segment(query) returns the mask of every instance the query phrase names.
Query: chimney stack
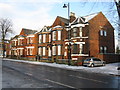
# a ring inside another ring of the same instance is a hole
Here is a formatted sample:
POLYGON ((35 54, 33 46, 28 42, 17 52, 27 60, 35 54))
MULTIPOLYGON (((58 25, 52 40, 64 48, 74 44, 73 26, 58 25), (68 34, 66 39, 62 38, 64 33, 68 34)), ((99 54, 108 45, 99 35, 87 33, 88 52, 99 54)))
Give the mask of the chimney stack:
POLYGON ((70 12, 70 23, 74 21, 76 19, 75 14, 76 13, 70 12))

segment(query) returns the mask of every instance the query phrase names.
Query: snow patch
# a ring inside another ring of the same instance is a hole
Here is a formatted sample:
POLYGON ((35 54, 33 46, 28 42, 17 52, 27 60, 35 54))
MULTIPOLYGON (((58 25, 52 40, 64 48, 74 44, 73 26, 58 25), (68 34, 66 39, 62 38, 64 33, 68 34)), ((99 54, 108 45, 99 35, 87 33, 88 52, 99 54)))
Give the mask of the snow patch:
POLYGON ((89 72, 99 73, 106 74, 120 75, 120 71, 118 70, 117 69, 119 65, 120 67, 120 63, 115 63, 107 64, 104 66, 99 67, 95 67, 91 68, 92 67, 77 66, 70 66, 63 64, 49 63, 34 61, 20 60, 10 59, 4 58, 4 60, 14 61, 18 62, 22 62, 32 64, 40 65, 44 65, 54 67, 66 69, 73 70, 78 70, 76 71, 83 70, 89 72))

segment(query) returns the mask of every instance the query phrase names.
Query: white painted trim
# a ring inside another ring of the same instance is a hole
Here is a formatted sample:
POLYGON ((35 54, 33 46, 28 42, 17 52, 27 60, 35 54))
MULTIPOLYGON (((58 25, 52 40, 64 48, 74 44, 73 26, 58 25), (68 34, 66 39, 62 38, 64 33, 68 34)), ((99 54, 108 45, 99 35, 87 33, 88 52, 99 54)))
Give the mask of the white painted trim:
POLYGON ((43 42, 42 41, 42 35, 40 33, 39 38, 39 43, 43 42))
POLYGON ((25 49, 23 48, 16 48, 19 49, 25 49))
POLYGON ((12 48, 14 49, 10 49, 13 50, 18 50, 16 48, 12 48))
POLYGON ((68 39, 63 40, 66 41, 68 41, 68 39))
POLYGON ((13 39, 12 41, 17 41, 17 39, 13 39))
POLYGON ((88 36, 84 37, 73 37, 70 39, 82 38, 88 38, 88 36))
POLYGON ((43 53, 42 53, 44 57, 46 54, 46 49, 47 48, 43 47, 43 53))
POLYGON ((34 48, 34 46, 28 46, 30 47, 25 47, 28 48, 34 48))
POLYGON ((46 41, 46 34, 43 34, 43 43, 47 42, 46 41))
MULTIPOLYGON (((71 42, 71 44, 85 44, 85 42, 74 42, 76 43, 71 42)), ((69 44, 69 42, 65 42, 65 44, 69 44)))
POLYGON ((49 47, 48 51, 49 50, 48 52, 48 56, 51 56, 51 49, 49 47))
POLYGON ((75 44, 85 44, 85 42, 75 42, 75 44))
POLYGON ((86 27, 84 26, 88 24, 75 24, 77 25, 72 25, 71 28, 78 27, 86 27))
POLYGON ((23 37, 19 37, 21 38, 17 38, 20 39, 25 39, 23 37))
MULTIPOLYGON (((84 37, 73 37, 69 40, 73 39, 77 39, 77 38, 81 39, 84 38, 88 38, 88 36, 84 37)), ((70 41, 67 39, 63 40, 66 41, 70 41)))
POLYGON ((90 56, 87 54, 71 54, 71 56, 90 56))
POLYGON ((58 55, 61 55, 61 45, 58 45, 58 55))
POLYGON ((72 60, 78 60, 78 58, 72 58, 72 60))
POLYGON ((61 31, 58 31, 58 40, 61 40, 61 31))
POLYGON ((34 37, 36 35, 29 35, 26 37, 34 37))

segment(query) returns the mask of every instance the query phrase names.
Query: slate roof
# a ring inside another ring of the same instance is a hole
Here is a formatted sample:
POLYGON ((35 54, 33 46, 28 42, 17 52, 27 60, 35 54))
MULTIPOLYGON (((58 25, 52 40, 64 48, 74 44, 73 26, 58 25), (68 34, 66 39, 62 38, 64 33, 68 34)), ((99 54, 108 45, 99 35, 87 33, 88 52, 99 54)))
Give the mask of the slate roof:
POLYGON ((34 34, 38 31, 36 30, 27 29, 23 28, 22 31, 23 29, 24 33, 28 35, 29 34, 34 34))
POLYGON ((93 18, 101 12, 96 12, 98 13, 95 13, 88 15, 82 17, 85 18, 85 22, 87 22, 93 18))
MULTIPOLYGON (((84 24, 88 23, 88 21, 95 17, 97 14, 98 16, 98 13, 94 13, 86 16, 79 17, 77 18, 71 23, 72 25, 80 23, 80 24, 84 24)), ((100 12, 99 11, 99 13, 100 13, 100 12)))
POLYGON ((18 35, 17 35, 12 38, 11 39, 11 40, 16 39, 20 36, 18 35))
POLYGON ((69 20, 60 16, 58 16, 60 20, 66 24, 69 24, 69 20))

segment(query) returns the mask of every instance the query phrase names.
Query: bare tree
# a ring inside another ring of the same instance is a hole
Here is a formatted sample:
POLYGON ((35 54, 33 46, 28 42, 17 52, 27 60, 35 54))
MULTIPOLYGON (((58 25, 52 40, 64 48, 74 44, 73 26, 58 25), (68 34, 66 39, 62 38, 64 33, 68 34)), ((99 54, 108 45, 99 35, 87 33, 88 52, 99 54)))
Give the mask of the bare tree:
POLYGON ((11 20, 2 18, 0 20, 0 32, 1 36, 0 34, 2 42, 3 54, 3 58, 5 55, 5 40, 8 34, 13 32, 12 29, 12 24, 11 20))
POLYGON ((115 4, 116 4, 117 10, 119 17, 120 20, 120 0, 118 0, 118 3, 117 0, 114 0, 115 4))

